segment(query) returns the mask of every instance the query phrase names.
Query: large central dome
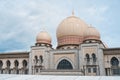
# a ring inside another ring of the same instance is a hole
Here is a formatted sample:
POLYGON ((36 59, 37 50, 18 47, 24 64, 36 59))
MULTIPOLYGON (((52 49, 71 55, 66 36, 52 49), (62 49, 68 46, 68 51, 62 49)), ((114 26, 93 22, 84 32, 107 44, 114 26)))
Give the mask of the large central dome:
POLYGON ((59 25, 57 29, 57 34, 56 32, 57 35, 58 47, 60 46, 72 44, 77 45, 83 42, 84 37, 86 30, 88 27, 88 25, 83 21, 79 18, 73 15, 69 17, 68 17, 62 21, 59 25))

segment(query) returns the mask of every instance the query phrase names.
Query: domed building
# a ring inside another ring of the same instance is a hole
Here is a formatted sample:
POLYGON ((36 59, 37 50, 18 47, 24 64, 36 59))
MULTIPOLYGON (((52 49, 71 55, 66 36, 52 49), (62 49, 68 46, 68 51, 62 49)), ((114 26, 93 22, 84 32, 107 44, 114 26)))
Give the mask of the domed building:
POLYGON ((38 33, 36 37, 36 41, 34 46, 31 46, 30 51, 26 52, 11 52, 1 53, 0 56, 0 73, 3 74, 24 74, 43 75, 71 75, 90 76, 113 76, 120 75, 120 48, 109 48, 105 45, 103 43, 101 39, 101 36, 99 32, 96 28, 91 25, 89 25, 86 23, 81 19, 73 14, 63 20, 62 20, 60 24, 59 23, 56 31, 57 45, 58 46, 54 49, 52 46, 52 38, 48 32, 43 30, 38 33))

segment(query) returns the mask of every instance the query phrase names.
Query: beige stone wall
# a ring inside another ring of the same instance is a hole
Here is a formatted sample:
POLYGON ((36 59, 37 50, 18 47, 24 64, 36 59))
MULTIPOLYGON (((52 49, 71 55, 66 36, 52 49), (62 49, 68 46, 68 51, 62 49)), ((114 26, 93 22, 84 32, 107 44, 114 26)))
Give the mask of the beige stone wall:
POLYGON ((45 51, 44 49, 36 49, 38 50, 34 50, 32 51, 33 55, 32 53, 32 58, 33 60, 35 56, 38 56, 39 58, 40 55, 45 56, 43 55, 45 51))
POLYGON ((89 54, 90 59, 92 62, 92 54, 94 53, 96 56, 97 59, 97 52, 98 54, 97 47, 95 46, 89 46, 91 47, 87 46, 89 47, 83 47, 83 48, 82 52, 83 51, 82 55, 84 59, 83 60, 83 64, 86 64, 86 54, 89 54))
POLYGON ((83 52, 83 54, 90 53, 88 54, 97 53, 97 48, 95 47, 84 47, 83 52))
POLYGON ((31 53, 30 52, 31 59, 29 60, 30 62, 30 68, 29 66, 30 73, 34 74, 38 74, 38 72, 36 70, 38 69, 40 73, 40 69, 48 69, 49 67, 49 62, 50 64, 49 60, 50 56, 49 57, 49 52, 48 52, 51 48, 50 47, 42 46, 34 46, 33 48, 32 46, 31 53), (41 62, 40 55, 41 57, 42 56, 43 60, 42 64, 41 62), (35 56, 37 56, 37 64, 36 61, 35 56), (33 70, 33 71, 32 72, 32 70, 33 70))
MULTIPOLYGON (((31 55, 31 64, 34 65, 35 65, 35 56, 39 57, 38 58, 38 60, 40 56, 43 56, 43 60, 44 58, 45 54, 44 56, 45 52, 45 49, 40 47, 33 47, 30 55, 31 55)), ((39 63, 36 64, 39 65, 39 63)))
MULTIPOLYGON (((110 62, 112 58, 112 57, 116 57, 120 62, 120 55, 116 54, 118 55, 113 54, 115 55, 104 55, 105 68, 110 68, 111 67, 111 63, 110 62)), ((120 64, 119 65, 120 67, 120 64)))
MULTIPOLYGON (((11 64, 10 68, 14 68, 15 66, 14 67, 14 62, 16 59, 19 63, 19 64, 18 68, 22 68, 23 66, 22 61, 25 60, 28 62, 28 58, 7 58, 5 59, 0 59, 1 60, 3 61, 3 67, 1 68, 6 68, 7 66, 6 65, 6 61, 9 60, 11 64)), ((27 67, 28 67, 28 66, 27 65, 27 67)))

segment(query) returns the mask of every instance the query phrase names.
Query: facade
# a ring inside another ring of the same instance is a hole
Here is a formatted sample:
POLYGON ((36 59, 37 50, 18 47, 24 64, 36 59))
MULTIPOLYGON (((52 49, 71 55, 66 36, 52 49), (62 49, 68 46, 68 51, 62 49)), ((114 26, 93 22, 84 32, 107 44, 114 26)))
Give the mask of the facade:
POLYGON ((16 52, 0 53, 0 73, 3 74, 31 74, 40 75, 38 74, 45 75, 72 75, 91 76, 89 75, 96 76, 109 76, 120 75, 120 48, 109 48, 104 44, 103 43, 100 38, 100 34, 95 28, 90 25, 87 25, 84 21, 72 14, 72 15, 64 19, 59 25, 56 31, 57 42, 58 44, 55 50, 54 47, 53 49, 51 42, 52 40, 50 35, 46 31, 42 31, 38 34, 36 38, 36 42, 34 46, 32 46, 30 51, 26 52, 16 52))

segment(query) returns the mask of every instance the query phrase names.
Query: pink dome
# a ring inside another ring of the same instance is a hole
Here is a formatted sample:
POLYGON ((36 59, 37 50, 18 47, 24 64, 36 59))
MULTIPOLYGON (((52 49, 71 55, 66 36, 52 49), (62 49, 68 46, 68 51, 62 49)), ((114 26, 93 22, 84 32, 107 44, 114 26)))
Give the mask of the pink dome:
POLYGON ((88 25, 83 21, 79 18, 73 15, 69 17, 68 17, 62 21, 59 25, 57 29, 57 34, 56 32, 57 36, 58 46, 66 45, 71 44, 77 44, 77 45, 83 42, 84 37, 86 29, 87 29, 88 25))
POLYGON ((51 36, 47 33, 49 32, 43 31, 42 31, 39 33, 38 34, 36 38, 36 42, 39 43, 44 43, 51 44, 51 36))
POLYGON ((97 29, 96 31, 96 28, 92 27, 88 27, 88 28, 85 34, 84 40, 91 40, 89 39, 96 40, 100 40, 100 34, 97 29))

